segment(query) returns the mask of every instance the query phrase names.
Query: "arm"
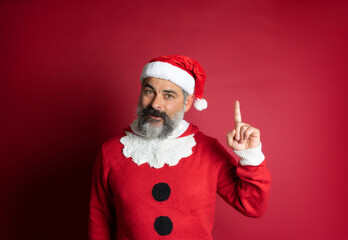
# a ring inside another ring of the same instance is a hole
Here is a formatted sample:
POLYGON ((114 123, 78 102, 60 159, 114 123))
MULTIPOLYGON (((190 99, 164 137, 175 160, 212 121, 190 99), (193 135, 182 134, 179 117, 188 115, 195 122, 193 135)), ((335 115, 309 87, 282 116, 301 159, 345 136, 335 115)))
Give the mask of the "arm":
POLYGON ((228 203, 244 215, 251 217, 258 217, 262 216, 267 206, 269 190, 270 189, 271 177, 269 172, 266 167, 266 161, 256 157, 261 153, 261 148, 250 149, 248 153, 247 150, 235 151, 241 158, 237 166, 235 166, 235 161, 229 153, 220 145, 218 147, 222 153, 219 156, 223 159, 223 163, 220 167, 217 188, 217 193, 228 203), (244 154, 248 156, 240 156, 244 154), (253 164, 251 165, 245 165, 247 164, 253 164))
MULTIPOLYGON (((222 159, 226 159, 220 169, 219 173, 217 190, 220 196, 242 213, 251 217, 258 217, 263 215, 267 204, 270 185, 271 181, 271 177, 269 172, 266 168, 265 158, 261 151, 260 130, 246 123, 242 123, 242 118, 240 110, 239 101, 236 101, 234 112, 235 128, 231 132, 227 133, 227 145, 241 158, 236 167, 232 165, 231 157, 222 157, 222 159)), ((227 156, 227 152, 224 154, 227 156)))
POLYGON ((107 179, 107 174, 108 170, 105 165, 102 150, 96 160, 94 166, 92 178, 89 214, 89 231, 88 229, 89 240, 114 240, 116 229, 116 215, 114 205, 112 201, 112 195, 107 179))

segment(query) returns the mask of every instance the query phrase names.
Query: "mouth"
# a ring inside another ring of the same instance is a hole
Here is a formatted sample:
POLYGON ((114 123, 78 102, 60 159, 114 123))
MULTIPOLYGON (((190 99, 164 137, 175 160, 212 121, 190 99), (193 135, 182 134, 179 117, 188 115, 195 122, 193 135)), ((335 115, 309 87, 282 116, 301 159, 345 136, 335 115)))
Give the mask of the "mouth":
POLYGON ((155 120, 159 121, 163 119, 164 118, 152 115, 149 115, 149 117, 153 119, 154 120, 155 120))

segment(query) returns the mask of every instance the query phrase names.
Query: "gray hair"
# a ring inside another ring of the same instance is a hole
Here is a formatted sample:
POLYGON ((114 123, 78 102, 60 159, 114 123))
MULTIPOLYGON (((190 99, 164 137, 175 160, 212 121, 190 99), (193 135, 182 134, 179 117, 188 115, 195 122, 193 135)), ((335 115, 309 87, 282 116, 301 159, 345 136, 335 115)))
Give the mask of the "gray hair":
POLYGON ((184 96, 184 103, 185 103, 187 98, 189 95, 182 87, 181 89, 184 96))

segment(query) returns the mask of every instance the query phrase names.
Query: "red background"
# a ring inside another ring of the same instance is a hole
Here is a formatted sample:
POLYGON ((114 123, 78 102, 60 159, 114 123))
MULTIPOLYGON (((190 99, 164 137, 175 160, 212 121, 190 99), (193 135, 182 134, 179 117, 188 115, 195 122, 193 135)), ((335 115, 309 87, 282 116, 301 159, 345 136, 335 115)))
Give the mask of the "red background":
POLYGON ((256 1, 171 1, 167 0, 149 1, 16 1, 0 2, 1 94, 1 180, 0 239, 87 239, 89 188, 92 164, 102 143, 117 134, 133 120, 140 86, 139 78, 142 67, 151 58, 166 54, 183 54, 200 61, 208 76, 205 93, 209 106, 203 113, 192 110, 187 114, 187 120, 196 124, 206 133, 225 143, 225 133, 233 128, 233 101, 240 99, 243 120, 261 129, 263 148, 273 180, 268 210, 261 219, 250 219, 241 215, 218 198, 213 236, 216 240, 233 239, 348 239, 347 220, 348 207, 347 154, 348 87, 347 48, 348 32, 347 1, 256 1))

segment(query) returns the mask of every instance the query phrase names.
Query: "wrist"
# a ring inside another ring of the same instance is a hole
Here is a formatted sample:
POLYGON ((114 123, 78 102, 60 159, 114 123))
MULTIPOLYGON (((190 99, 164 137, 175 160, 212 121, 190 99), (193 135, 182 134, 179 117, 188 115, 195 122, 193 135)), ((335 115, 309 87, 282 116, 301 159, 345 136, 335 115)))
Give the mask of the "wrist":
POLYGON ((261 164, 265 158, 265 157, 261 150, 261 141, 258 147, 242 150, 239 151, 235 150, 233 151, 237 154, 236 155, 240 157, 240 159, 239 163, 243 166, 257 166, 261 164))

